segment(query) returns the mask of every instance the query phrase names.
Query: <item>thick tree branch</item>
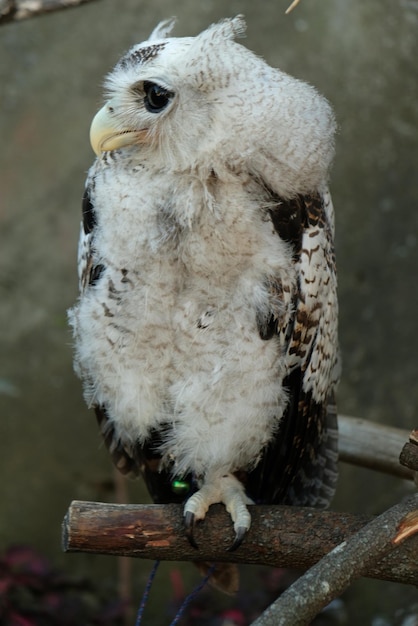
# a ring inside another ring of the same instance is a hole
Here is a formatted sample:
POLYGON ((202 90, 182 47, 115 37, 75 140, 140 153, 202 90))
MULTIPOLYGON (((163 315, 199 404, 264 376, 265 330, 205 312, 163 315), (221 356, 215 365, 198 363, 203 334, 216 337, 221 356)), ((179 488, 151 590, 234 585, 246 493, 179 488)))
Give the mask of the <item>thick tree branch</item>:
POLYGON ((409 442, 405 444, 401 452, 400 457, 400 463, 404 466, 412 470, 413 470, 415 481, 418 485, 418 429, 415 429, 410 433, 409 438, 409 442))
MULTIPOLYGON (((211 507, 203 524, 198 525, 194 534, 200 550, 193 549, 185 537, 181 505, 121 505, 81 502, 72 502, 63 524, 63 546, 65 551, 81 551, 164 560, 218 561, 259 564, 304 569, 312 568, 261 615, 253 626, 302 626, 311 622, 312 618, 356 578, 362 576, 418 585, 418 494, 370 521, 360 516, 293 507, 251 506, 252 525, 243 545, 235 552, 226 552, 232 541, 232 529, 229 516, 221 505, 211 507)), ((340 455, 343 460, 406 478, 413 478, 417 470, 418 431, 413 431, 401 454, 401 462, 405 467, 399 464, 399 453, 408 437, 407 432, 370 423, 358 418, 339 417, 340 439, 340 455)))
POLYGON ((13 21, 17 21, 56 11, 81 5, 96 0, 0 0, 0 25, 13 21))
MULTIPOLYGON (((341 594, 354 579, 364 575, 384 557, 394 551, 400 543, 418 532, 418 494, 386 511, 345 541, 341 543, 292 585, 254 622, 252 626, 305 626, 334 598, 341 594)), ((415 550, 418 545, 415 540, 415 550)), ((398 550, 395 556, 399 557, 398 550)))
MULTIPOLYGON (((199 547, 198 551, 191 547, 185 536, 181 505, 121 505, 74 501, 70 506, 63 525, 63 547, 65 551, 78 551, 164 560, 219 561, 259 564, 306 569, 314 564, 365 526, 368 520, 363 517, 333 512, 293 507, 271 506, 251 506, 252 526, 241 548, 232 553, 227 551, 233 540, 233 531, 229 516, 222 505, 211 506, 204 523, 198 525, 195 531, 195 537, 199 547)), ((370 564, 362 569, 361 575, 393 581, 418 585, 418 537, 414 537, 379 563, 370 564)))
POLYGON ((411 480, 414 474, 412 468, 404 467, 399 463, 399 455, 405 443, 410 436, 409 431, 371 422, 362 418, 339 415, 338 419, 339 437, 339 455, 341 461, 411 480))

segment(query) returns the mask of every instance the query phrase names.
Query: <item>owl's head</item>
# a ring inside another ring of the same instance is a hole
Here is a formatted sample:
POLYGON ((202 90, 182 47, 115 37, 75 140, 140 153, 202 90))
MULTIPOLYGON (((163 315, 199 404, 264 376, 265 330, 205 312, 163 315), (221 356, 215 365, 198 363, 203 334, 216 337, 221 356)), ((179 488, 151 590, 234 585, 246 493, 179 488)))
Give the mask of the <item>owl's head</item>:
POLYGON ((106 79, 107 102, 94 118, 91 128, 91 143, 96 153, 123 148, 163 169, 180 172, 189 171, 202 178, 214 174, 221 178, 235 174, 257 176, 274 191, 284 197, 316 190, 325 183, 332 158, 335 128, 334 116, 328 103, 313 87, 274 68, 234 40, 245 33, 245 21, 241 15, 213 25, 195 37, 182 38, 168 37, 173 25, 173 20, 160 23, 147 41, 133 47, 126 53, 106 79))

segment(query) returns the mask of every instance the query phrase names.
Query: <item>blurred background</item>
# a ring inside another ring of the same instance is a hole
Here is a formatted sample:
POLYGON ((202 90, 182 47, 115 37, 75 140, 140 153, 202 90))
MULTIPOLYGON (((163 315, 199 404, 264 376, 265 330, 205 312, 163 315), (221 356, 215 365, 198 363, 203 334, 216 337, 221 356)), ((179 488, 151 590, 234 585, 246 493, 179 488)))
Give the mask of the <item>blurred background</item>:
MULTIPOLYGON (((339 126, 336 156, 331 185, 336 211, 341 343, 344 371, 338 393, 339 412, 409 429, 417 426, 418 286, 418 196, 417 192, 418 106, 418 0, 303 0, 289 16, 284 15, 288 0, 101 0, 81 7, 0 27, 0 240, 0 552, 15 544, 30 546, 70 576, 88 578, 109 596, 116 597, 121 580, 121 562, 111 557, 61 553, 60 526, 71 499, 115 501, 115 478, 109 458, 100 441, 94 417, 83 403, 80 385, 72 370, 72 349, 65 311, 77 298, 76 252, 84 178, 94 156, 88 142, 89 123, 102 102, 101 81, 126 49, 145 38, 160 20, 177 15, 176 35, 194 35, 222 17, 245 13, 249 33, 243 43, 274 65, 315 85, 334 105, 339 126)), ((382 625, 400 623, 399 612, 418 600, 412 587, 361 579, 343 597, 347 623, 382 625)), ((341 477, 334 509, 371 514, 379 513, 412 491, 412 484, 341 464, 341 477)), ((149 624, 168 624, 173 599, 181 585, 191 588, 199 576, 190 565, 164 564, 155 583, 157 591, 150 597, 149 624)), ((244 568, 244 589, 260 597, 271 582, 272 572, 244 568)), ((151 562, 134 562, 130 577, 136 604, 147 578, 151 562)), ((141 483, 129 484, 129 498, 136 503, 150 501, 141 483)), ((223 601, 215 592, 210 606, 236 606, 237 600, 223 601)))

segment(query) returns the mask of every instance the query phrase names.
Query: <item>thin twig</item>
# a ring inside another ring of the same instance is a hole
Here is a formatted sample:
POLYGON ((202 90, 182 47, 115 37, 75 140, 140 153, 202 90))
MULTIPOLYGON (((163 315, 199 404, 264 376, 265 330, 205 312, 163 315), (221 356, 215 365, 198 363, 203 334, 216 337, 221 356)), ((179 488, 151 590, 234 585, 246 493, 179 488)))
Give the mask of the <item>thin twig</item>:
POLYGON ((288 14, 299 4, 300 0, 293 0, 293 1, 290 6, 286 9, 285 13, 286 15, 288 14))
POLYGON ((75 7, 96 0, 0 0, 0 25, 14 21, 18 21, 29 18, 64 9, 75 7))
POLYGON ((290 587, 254 622, 252 626, 305 626, 334 598, 341 594, 353 580, 363 575, 369 567, 378 562, 397 547, 405 539, 418 531, 418 527, 416 517, 418 513, 418 493, 386 511, 346 541, 340 544, 307 572, 290 587), (404 533, 405 523, 411 532, 404 533))

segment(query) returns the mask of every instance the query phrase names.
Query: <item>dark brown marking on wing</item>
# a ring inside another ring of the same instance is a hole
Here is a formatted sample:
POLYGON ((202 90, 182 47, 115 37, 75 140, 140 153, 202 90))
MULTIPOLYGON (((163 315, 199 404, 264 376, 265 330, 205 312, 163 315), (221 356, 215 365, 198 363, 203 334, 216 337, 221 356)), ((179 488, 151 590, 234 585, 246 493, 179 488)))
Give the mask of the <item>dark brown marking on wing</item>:
POLYGON ((281 318, 280 311, 283 299, 283 293, 289 288, 283 286, 280 280, 266 279, 267 292, 268 291, 271 312, 266 313, 259 310, 256 314, 256 319, 258 331, 261 339, 265 340, 269 340, 276 336, 280 331, 280 326, 281 318))
POLYGON ((305 392, 303 386, 304 376, 314 349, 322 352, 321 346, 315 346, 320 324, 320 315, 324 303, 319 297, 315 303, 315 284, 322 281, 322 287, 328 285, 331 274, 325 280, 314 273, 307 277, 303 270, 303 262, 313 263, 320 249, 314 241, 324 230, 329 246, 325 255, 330 268, 335 272, 335 260, 332 242, 332 233, 321 194, 301 196, 286 201, 272 195, 268 213, 277 234, 292 247, 294 261, 299 267, 300 276, 292 299, 294 312, 288 320, 286 328, 280 328, 280 321, 272 315, 263 325, 257 316, 259 334, 264 339, 273 338, 279 331, 286 335, 287 354, 295 359, 295 364, 283 383, 288 392, 289 401, 277 431, 264 451, 256 467, 247 472, 240 472, 240 477, 246 488, 248 495, 258 503, 279 503, 306 506, 325 506, 329 501, 335 487, 337 472, 337 429, 335 405, 331 388, 328 396, 319 402, 313 400, 312 392, 305 392), (315 248, 302 246, 303 239, 307 233, 315 248))
POLYGON ((129 286, 133 287, 133 281, 128 277, 129 271, 130 270, 123 268, 125 269, 121 269, 122 276, 121 281, 121 283, 125 283, 131 285, 129 286))
POLYGON ((97 283, 105 270, 105 266, 102 264, 97 264, 99 265, 92 266, 89 273, 89 285, 93 285, 97 283))
POLYGON ((324 228, 326 225, 325 213, 322 199, 319 193, 305 196, 299 195, 291 199, 286 200, 282 199, 271 191, 271 200, 273 205, 269 207, 268 211, 274 227, 279 236, 285 241, 291 243, 295 256, 299 259, 303 234, 308 227, 318 226, 318 229, 310 232, 310 236, 317 236, 319 228, 324 228))
POLYGON ((271 197, 274 205, 269 208, 268 212, 274 227, 276 231, 282 240, 289 242, 292 246, 295 258, 299 256, 304 226, 305 225, 303 210, 304 206, 302 198, 299 196, 290 200, 284 200, 272 193, 271 197))
POLYGON ((82 202, 82 216, 84 233, 87 234, 91 233, 96 225, 96 217, 93 205, 91 201, 90 190, 86 188, 83 195, 82 202))

